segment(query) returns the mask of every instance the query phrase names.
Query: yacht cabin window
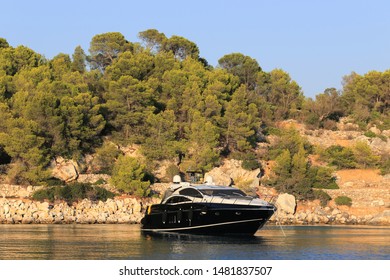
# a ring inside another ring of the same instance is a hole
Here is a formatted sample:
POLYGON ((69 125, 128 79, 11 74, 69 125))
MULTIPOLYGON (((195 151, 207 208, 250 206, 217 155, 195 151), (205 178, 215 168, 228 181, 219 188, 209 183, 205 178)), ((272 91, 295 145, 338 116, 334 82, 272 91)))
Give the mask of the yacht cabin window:
POLYGON ((173 204, 186 202, 190 202, 191 200, 185 197, 179 196, 174 196, 170 198, 169 198, 166 203, 169 204, 173 204))

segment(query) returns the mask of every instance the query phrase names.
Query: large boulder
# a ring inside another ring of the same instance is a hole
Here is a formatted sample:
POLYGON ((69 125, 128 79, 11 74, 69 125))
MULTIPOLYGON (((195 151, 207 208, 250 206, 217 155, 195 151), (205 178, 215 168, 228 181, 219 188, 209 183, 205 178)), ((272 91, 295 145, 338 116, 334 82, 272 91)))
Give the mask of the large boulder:
POLYGON ((51 161, 50 166, 52 174, 52 176, 66 182, 70 182, 75 180, 78 178, 79 174, 78 169, 79 171, 78 163, 72 160, 67 160, 61 157, 57 157, 51 161))
POLYGON ((369 145, 374 151, 382 153, 390 153, 390 141, 384 141, 381 139, 377 137, 376 137, 372 139, 372 140, 369 144, 369 145))
POLYGON ((255 188, 259 186, 258 176, 260 172, 260 168, 250 171, 242 168, 242 161, 238 160, 231 159, 227 160, 224 160, 223 164, 219 167, 213 169, 209 172, 205 174, 205 178, 208 175, 212 177, 213 181, 216 185, 229 185, 233 183, 239 187, 242 186, 249 186, 255 188))
POLYGON ((375 225, 390 225, 390 210, 386 210, 376 215, 370 220, 369 219, 368 224, 375 225))
POLYGON ((296 209, 296 200, 294 196, 286 193, 282 193, 284 194, 280 194, 277 199, 275 204, 278 209, 278 211, 280 210, 286 212, 284 213, 294 214, 296 209))

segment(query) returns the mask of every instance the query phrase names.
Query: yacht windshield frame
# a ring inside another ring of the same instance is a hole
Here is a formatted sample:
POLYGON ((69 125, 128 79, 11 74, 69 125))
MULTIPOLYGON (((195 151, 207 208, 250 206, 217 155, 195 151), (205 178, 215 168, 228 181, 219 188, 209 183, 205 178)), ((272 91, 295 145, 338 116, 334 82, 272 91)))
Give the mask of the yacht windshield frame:
POLYGON ((198 190, 204 195, 210 196, 227 197, 247 197, 247 195, 242 191, 238 189, 200 189, 202 190, 198 190))

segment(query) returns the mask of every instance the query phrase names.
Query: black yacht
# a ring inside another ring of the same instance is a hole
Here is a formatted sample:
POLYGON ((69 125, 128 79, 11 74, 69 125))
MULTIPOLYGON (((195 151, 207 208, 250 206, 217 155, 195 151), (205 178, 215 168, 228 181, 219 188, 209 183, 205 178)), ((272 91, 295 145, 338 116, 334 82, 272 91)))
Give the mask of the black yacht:
POLYGON ((147 207, 145 215, 141 222, 143 232, 173 232, 193 234, 220 235, 252 235, 266 223, 276 210, 274 205, 264 200, 246 195, 244 192, 234 187, 226 186, 216 186, 212 182, 201 184, 191 184, 187 182, 181 182, 180 176, 175 176, 172 185, 165 193, 160 204, 154 204, 147 207))

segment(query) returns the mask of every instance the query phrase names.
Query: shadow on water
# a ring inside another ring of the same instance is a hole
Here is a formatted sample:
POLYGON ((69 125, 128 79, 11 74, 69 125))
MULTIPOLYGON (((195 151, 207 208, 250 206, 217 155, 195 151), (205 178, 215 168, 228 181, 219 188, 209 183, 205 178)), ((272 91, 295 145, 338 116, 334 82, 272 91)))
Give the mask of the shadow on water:
POLYGON ((220 236, 210 235, 196 235, 192 234, 172 233, 141 233, 146 239, 150 238, 154 238, 156 240, 160 239, 160 240, 168 242, 191 242, 212 244, 213 243, 234 244, 238 243, 243 244, 260 244, 264 239, 260 236, 251 236, 229 235, 220 236))
POLYGON ((173 233, 143 233, 142 235, 146 243, 149 242, 154 245, 152 249, 148 254, 151 259, 250 259, 255 257, 259 252, 259 248, 268 246, 265 238, 261 236, 223 236, 197 235, 173 233))

